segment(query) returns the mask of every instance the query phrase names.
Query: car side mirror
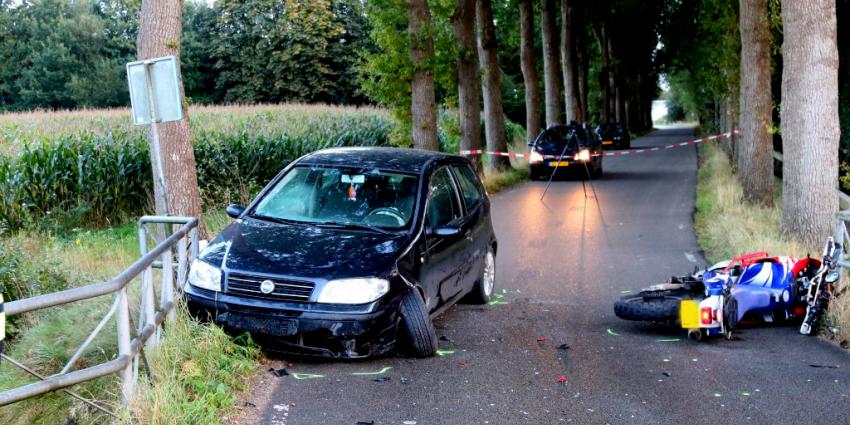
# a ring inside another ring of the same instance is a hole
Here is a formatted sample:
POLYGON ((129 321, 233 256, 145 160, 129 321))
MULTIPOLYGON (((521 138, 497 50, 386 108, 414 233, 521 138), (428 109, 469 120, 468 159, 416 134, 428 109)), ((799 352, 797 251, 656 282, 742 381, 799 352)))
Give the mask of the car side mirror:
POLYGON ((242 206, 237 204, 231 204, 226 207, 226 214, 232 218, 237 218, 245 211, 245 207, 242 206))
POLYGON ((461 229, 456 226, 440 226, 432 229, 431 234, 440 238, 455 236, 461 233, 461 229))
POLYGON ((534 145, 534 140, 529 140, 528 142, 527 140, 527 145, 530 147, 534 145))

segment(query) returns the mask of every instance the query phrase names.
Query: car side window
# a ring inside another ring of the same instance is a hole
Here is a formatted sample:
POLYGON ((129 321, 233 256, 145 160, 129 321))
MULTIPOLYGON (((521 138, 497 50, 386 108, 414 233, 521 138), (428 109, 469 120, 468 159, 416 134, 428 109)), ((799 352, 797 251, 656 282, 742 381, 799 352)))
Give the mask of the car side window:
POLYGON ((430 226, 434 228, 446 226, 462 216, 458 199, 447 168, 443 167, 433 173, 431 180, 429 190, 428 209, 427 213, 430 226))
POLYGON ((453 165, 452 168, 458 181, 461 193, 468 210, 473 209, 483 197, 483 194, 479 182, 471 168, 467 165, 453 165))

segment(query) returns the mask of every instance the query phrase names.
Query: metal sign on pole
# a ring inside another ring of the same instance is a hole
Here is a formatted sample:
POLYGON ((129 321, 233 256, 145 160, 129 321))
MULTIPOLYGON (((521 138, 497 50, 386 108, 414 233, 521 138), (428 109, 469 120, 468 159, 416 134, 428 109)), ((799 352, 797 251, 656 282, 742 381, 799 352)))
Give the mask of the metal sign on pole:
POLYGON ((157 199, 167 208, 167 196, 158 131, 158 123, 183 120, 183 109, 180 94, 177 63, 175 55, 127 63, 126 68, 133 115, 133 124, 138 125, 150 125, 152 159, 154 163, 156 183, 160 186, 162 199, 157 199))

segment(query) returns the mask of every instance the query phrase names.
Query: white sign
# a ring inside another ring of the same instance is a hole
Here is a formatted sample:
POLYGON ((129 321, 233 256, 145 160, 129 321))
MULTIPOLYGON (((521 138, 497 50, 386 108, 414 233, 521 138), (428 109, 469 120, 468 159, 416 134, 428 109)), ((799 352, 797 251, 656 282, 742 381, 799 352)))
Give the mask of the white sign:
POLYGON ((183 110, 179 90, 176 58, 172 56, 133 62, 126 64, 133 115, 133 123, 138 125, 181 120, 183 116, 183 110))

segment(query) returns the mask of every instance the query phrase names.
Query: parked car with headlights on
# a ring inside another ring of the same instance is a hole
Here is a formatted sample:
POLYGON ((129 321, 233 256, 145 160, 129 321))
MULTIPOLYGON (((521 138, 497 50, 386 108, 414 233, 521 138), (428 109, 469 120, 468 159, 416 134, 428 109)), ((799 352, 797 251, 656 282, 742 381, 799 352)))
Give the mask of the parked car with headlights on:
POLYGON ((555 176, 571 174, 581 177, 589 177, 588 173, 595 178, 601 177, 603 170, 602 146, 598 136, 589 128, 574 122, 569 125, 557 125, 551 126, 545 130, 533 141, 529 143, 530 149, 529 165, 531 178, 535 180, 550 178, 554 172, 555 176))

